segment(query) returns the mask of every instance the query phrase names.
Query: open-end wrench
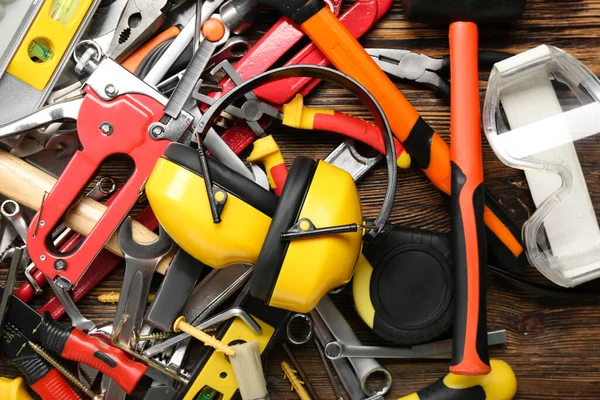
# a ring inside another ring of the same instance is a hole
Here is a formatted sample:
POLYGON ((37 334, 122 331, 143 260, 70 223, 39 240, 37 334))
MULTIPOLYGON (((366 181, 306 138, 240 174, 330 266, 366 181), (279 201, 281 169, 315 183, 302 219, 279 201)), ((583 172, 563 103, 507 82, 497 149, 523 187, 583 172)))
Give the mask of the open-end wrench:
MULTIPOLYGON (((336 360, 342 358, 388 358, 411 359, 450 359, 452 355, 452 339, 438 341, 409 347, 357 346, 344 344, 338 341, 329 342, 325 347, 325 354, 329 360, 336 360)), ((488 333, 488 345, 492 346, 506 343, 507 337, 506 330, 493 331, 488 333)))
MULTIPOLYGON (((131 333, 139 330, 142 324, 152 277, 159 262, 170 250, 173 243, 162 227, 159 227, 160 231, 159 238, 152 244, 141 244, 134 241, 133 237, 131 217, 127 217, 122 223, 119 233, 119 244, 125 256, 126 265, 120 297, 114 319, 114 326, 120 324, 124 316, 128 317, 117 337, 113 338, 123 343, 130 343, 131 333)), ((116 382, 105 377, 108 381, 107 385, 106 398, 113 400, 125 398, 125 393, 116 382)))
MULTIPOLYGON (((332 360, 331 362, 335 370, 351 400, 362 400, 366 397, 362 389, 362 384, 353 371, 347 359, 340 359, 338 360, 332 360)), ((315 336, 322 348, 328 343, 335 340, 332 334, 319 314, 316 310, 310 311, 310 317, 313 323, 315 336)))
POLYGON ((6 200, 0 204, 0 212, 4 218, 8 220, 14 228, 25 244, 27 243, 27 233, 28 225, 22 215, 19 204, 11 199, 6 200))

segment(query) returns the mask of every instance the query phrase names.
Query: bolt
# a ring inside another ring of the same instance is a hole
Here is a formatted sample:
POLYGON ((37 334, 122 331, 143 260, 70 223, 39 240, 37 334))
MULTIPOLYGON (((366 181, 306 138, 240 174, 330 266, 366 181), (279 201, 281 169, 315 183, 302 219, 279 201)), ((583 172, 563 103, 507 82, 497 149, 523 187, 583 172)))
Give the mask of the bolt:
POLYGON ((158 126, 154 126, 151 131, 152 135, 156 137, 161 136, 164 132, 164 131, 163 127, 156 125, 158 126))
POLYGON ((111 123, 107 122, 104 122, 100 124, 99 128, 103 134, 104 134, 108 136, 112 134, 114 130, 114 129, 111 123))
POLYGON ((111 97, 115 97, 116 96, 118 92, 116 88, 113 84, 108 84, 105 88, 105 92, 107 96, 111 97))
POLYGON ((40 258, 41 261, 45 261, 46 260, 46 256, 45 255, 41 255, 40 258))
POLYGON ((67 265, 66 261, 62 259, 57 259, 54 264, 54 268, 58 271, 62 271, 67 269, 67 265))
POLYGON ((45 225, 45 221, 43 220, 42 219, 39 223, 40 226, 44 227, 45 225))

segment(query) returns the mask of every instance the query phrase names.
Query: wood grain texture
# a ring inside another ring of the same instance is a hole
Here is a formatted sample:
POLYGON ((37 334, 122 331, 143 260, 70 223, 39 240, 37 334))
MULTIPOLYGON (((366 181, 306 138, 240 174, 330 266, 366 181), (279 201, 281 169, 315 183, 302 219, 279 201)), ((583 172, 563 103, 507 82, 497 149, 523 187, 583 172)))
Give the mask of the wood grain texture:
MULTIPOLYGON (((490 329, 505 328, 510 333, 507 346, 491 350, 492 356, 502 358, 513 366, 519 381, 518 400, 600 399, 600 350, 597 343, 600 330, 600 308, 595 301, 557 300, 539 297, 515 288, 490 274, 488 300, 490 329)), ((596 74, 600 74, 598 51, 600 47, 600 0, 530 0, 522 21, 509 26, 481 27, 480 48, 517 52, 521 52, 542 44, 551 44, 564 49, 583 62, 596 74)), ((408 226, 447 232, 450 228, 447 199, 432 185, 418 169, 399 170, 395 208, 390 221, 408 226)), ((448 54, 447 29, 404 21, 401 2, 396 0, 390 11, 361 42, 365 47, 400 48, 436 56, 448 54)), ((504 166, 495 156, 484 139, 485 182, 488 188, 521 225, 534 209, 523 173, 504 166)), ((447 372, 449 366, 445 361, 419 362, 386 360, 381 362, 394 376, 394 384, 386 399, 397 398, 429 384, 447 372)), ((296 132, 282 130, 274 132, 289 166, 297 154, 324 158, 341 140, 338 136, 320 132, 296 132)), ((397 85, 423 116, 449 143, 449 109, 432 92, 410 83, 397 81, 397 85)), ((80 304, 81 311, 99 324, 111 322, 115 309, 114 305, 99 304, 96 299, 98 294, 119 290, 124 269, 118 268, 80 304)), ((307 345, 291 348, 322 399, 334 399, 334 393, 315 349, 307 345)), ((329 85, 320 85, 307 100, 308 104, 328 107, 368 118, 367 112, 347 93, 329 85)), ((381 166, 360 183, 360 192, 366 216, 375 216, 385 188, 385 170, 381 166)), ((277 348, 269 359, 267 380, 272 399, 297 399, 296 393, 290 392, 290 384, 282 379, 280 362, 286 358, 283 349, 277 348)), ((365 344, 386 344, 373 335, 353 310, 351 295, 347 291, 333 298, 365 344)), ((13 376, 18 373, 3 360, 0 369, 2 376, 13 376)), ((272 12, 262 15, 261 29, 277 18, 272 12)), ((530 280, 545 281, 533 267, 525 274, 530 280)), ((142 399, 145 386, 140 386, 131 399, 142 399)), ((486 73, 482 73, 481 89, 485 90, 486 73)), ((592 290, 598 290, 596 284, 585 285, 592 290)), ((4 282, 5 269, 1 269, 0 278, 4 282)), ((600 188, 591 186, 591 192, 597 192, 600 188)), ((255 38, 258 34, 255 29, 250 35, 255 38)), ((40 297, 35 304, 43 303, 40 297)))

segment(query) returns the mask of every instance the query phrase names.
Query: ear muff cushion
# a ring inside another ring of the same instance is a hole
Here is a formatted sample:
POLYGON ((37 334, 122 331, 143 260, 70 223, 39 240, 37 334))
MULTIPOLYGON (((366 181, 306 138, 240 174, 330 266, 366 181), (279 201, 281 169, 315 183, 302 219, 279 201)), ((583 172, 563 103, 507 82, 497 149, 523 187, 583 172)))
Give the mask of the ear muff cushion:
POLYGON ((256 265, 250 285, 250 291, 253 296, 268 302, 275 284, 290 241, 281 241, 281 234, 285 232, 296 223, 302 206, 318 164, 316 160, 306 157, 298 156, 291 167, 287 178, 276 210, 256 265))
MULTIPOLYGON (((273 216, 277 207, 278 199, 275 195, 259 186, 259 185, 226 166, 217 160, 207 157, 210 176, 214 183, 247 203, 269 217, 273 216)), ((196 150, 179 143, 171 143, 167 148, 163 157, 200 176, 203 176, 201 171, 199 158, 196 150)))

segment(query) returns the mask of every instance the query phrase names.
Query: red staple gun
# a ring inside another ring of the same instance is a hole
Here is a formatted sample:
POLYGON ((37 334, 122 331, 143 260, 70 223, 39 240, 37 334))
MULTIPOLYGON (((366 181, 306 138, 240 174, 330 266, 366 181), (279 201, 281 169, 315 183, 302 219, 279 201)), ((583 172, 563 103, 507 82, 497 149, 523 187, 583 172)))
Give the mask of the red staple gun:
POLYGON ((45 125, 54 121, 70 119, 77 121, 77 129, 82 149, 77 151, 35 215, 29 228, 27 247, 32 260, 45 275, 67 289, 78 281, 136 202, 156 161, 163 153, 170 141, 179 141, 194 120, 190 114, 182 110, 173 118, 165 118, 165 107, 168 103, 165 97, 110 59, 92 54, 96 50, 88 49, 77 65, 79 70, 91 73, 84 88, 84 96, 46 107, 14 123, 0 127, 0 137, 6 137, 45 125), (87 237, 83 238, 77 247, 70 252, 62 253, 52 245, 52 232, 61 221, 70 207, 77 202, 86 186, 95 176, 96 172, 106 159, 117 154, 127 156, 134 164, 129 179, 114 197, 111 204, 87 237))

